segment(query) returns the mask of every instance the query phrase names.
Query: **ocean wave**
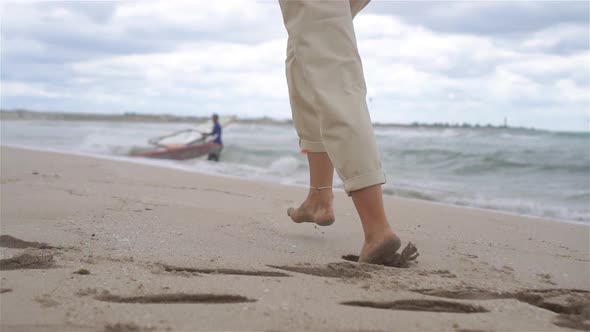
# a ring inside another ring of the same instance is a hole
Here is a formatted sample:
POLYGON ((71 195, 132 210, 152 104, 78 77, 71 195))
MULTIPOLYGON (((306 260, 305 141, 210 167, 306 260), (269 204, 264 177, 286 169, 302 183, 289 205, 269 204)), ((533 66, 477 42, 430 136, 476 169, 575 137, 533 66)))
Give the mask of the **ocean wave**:
POLYGON ((491 172, 513 170, 515 169, 520 170, 532 167, 530 163, 516 161, 498 157, 496 156, 485 156, 474 162, 460 166, 452 171, 456 174, 460 174, 464 175, 469 174, 480 174, 483 172, 491 172))
POLYGON ((274 174, 278 174, 284 176, 292 175, 300 169, 300 162, 296 158, 289 156, 281 157, 273 161, 268 168, 270 172, 274 174))
POLYGON ((512 212, 519 215, 536 216, 557 220, 581 222, 586 223, 590 222, 590 216, 587 211, 565 207, 550 206, 539 202, 528 200, 508 200, 493 198, 487 198, 477 197, 479 198, 461 199, 445 199, 442 202, 454 205, 475 207, 485 209, 512 212))
POLYGON ((437 148, 417 149, 408 148, 406 149, 398 150, 398 155, 403 157, 410 156, 433 158, 434 157, 441 157, 444 159, 466 158, 475 156, 475 155, 457 151, 437 148))
MULTIPOLYGON (((534 131, 458 129, 392 128, 377 128, 376 133, 384 169, 390 181, 383 189, 385 194, 443 203, 491 209, 558 219, 588 221, 590 214, 590 161, 587 134, 534 131)), ((134 158, 132 162, 137 162, 204 173, 289 184, 308 185, 308 167, 305 155, 300 154, 296 135, 291 127, 253 124, 240 124, 229 128, 224 133, 225 146, 219 164, 200 159, 185 161, 156 160, 134 158)), ((182 123, 166 124, 20 121, 2 123, 2 143, 74 153, 125 158, 133 147, 146 147, 148 138, 187 128, 191 125, 182 123)), ((335 176, 334 187, 342 187, 341 181, 335 176)))
POLYGON ((551 165, 539 165, 537 169, 544 172, 556 172, 560 173, 564 172, 573 173, 578 173, 583 175, 586 174, 586 175, 590 174, 590 165, 579 165, 581 164, 575 165, 574 164, 568 165, 558 165, 555 164, 551 165))
POLYGON ((440 200, 433 195, 428 194, 422 191, 403 188, 389 187, 385 187, 382 192, 386 195, 397 196, 402 197, 436 202, 440 200))
MULTIPOLYGON (((589 204, 590 206, 590 191, 586 192, 577 194, 573 194, 566 196, 566 198, 567 200, 578 201, 584 202, 589 204)), ((590 187, 590 182, 589 184, 589 189, 590 187)))

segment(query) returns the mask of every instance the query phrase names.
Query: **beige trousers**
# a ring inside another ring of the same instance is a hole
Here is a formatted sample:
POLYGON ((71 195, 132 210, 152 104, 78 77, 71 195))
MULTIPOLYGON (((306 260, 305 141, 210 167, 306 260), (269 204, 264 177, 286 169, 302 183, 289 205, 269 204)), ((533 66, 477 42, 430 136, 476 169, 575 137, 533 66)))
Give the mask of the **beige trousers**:
POLYGON ((308 152, 327 152, 339 176, 342 180, 347 193, 373 185, 385 183, 386 179, 382 170, 371 122, 366 102, 366 88, 361 60, 357 48, 356 39, 352 20, 359 11, 366 6, 370 0, 279 0, 288 37, 286 71, 293 121, 300 140, 301 149, 308 152))

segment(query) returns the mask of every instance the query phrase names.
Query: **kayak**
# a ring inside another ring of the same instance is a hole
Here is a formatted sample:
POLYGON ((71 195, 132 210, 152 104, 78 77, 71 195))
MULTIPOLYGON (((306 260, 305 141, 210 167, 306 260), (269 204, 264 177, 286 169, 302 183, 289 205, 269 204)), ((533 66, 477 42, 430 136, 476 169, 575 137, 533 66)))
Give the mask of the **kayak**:
POLYGON ((183 145, 174 146, 170 145, 163 147, 157 147, 150 149, 145 149, 132 151, 129 155, 133 157, 141 157, 163 159, 183 160, 197 158, 220 150, 221 145, 211 142, 207 142, 199 144, 183 145))

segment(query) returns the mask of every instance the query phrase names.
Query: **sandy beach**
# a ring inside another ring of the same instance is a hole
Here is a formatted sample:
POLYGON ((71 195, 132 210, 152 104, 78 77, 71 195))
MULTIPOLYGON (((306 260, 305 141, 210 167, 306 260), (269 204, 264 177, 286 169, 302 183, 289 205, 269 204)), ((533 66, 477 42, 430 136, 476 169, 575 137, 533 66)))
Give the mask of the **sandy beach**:
POLYGON ((218 330, 253 331, 517 331, 590 330, 589 226, 390 197, 384 198, 392 226, 405 243, 411 240, 421 252, 417 262, 406 269, 360 264, 342 259, 344 255, 357 254, 362 244, 362 230, 351 201, 341 192, 335 193, 336 223, 329 227, 295 224, 286 217, 286 209, 304 199, 306 188, 211 176, 112 160, 1 147, 1 236, 0 330, 5 331, 201 331, 218 330))

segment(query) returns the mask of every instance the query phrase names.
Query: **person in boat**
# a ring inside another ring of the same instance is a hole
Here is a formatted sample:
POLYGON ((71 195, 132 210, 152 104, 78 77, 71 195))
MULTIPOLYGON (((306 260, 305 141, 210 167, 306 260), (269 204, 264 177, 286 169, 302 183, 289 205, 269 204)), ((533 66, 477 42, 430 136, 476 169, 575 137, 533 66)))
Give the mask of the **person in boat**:
POLYGON ((364 230, 364 241, 360 254, 359 262, 378 264, 394 264, 399 257, 409 261, 417 258, 417 250, 410 244, 401 254, 396 253, 401 244, 400 238, 392 229, 385 214, 381 187, 386 181, 380 160, 366 101, 366 86, 352 20, 370 0, 306 1, 279 0, 285 27, 288 33, 286 64, 286 75, 293 120, 298 136, 301 150, 307 154, 310 173, 310 183, 308 195, 300 207, 288 209, 287 213, 294 223, 310 222, 320 226, 330 226, 334 221, 332 182, 334 168, 342 180, 346 193, 352 198, 364 230))
POLYGON ((219 122, 219 117, 216 113, 212 115, 213 127, 211 133, 204 133, 202 138, 209 137, 213 137, 212 142, 218 146, 213 147, 208 155, 208 160, 219 161, 220 152, 223 148, 222 137, 222 128, 219 122))

